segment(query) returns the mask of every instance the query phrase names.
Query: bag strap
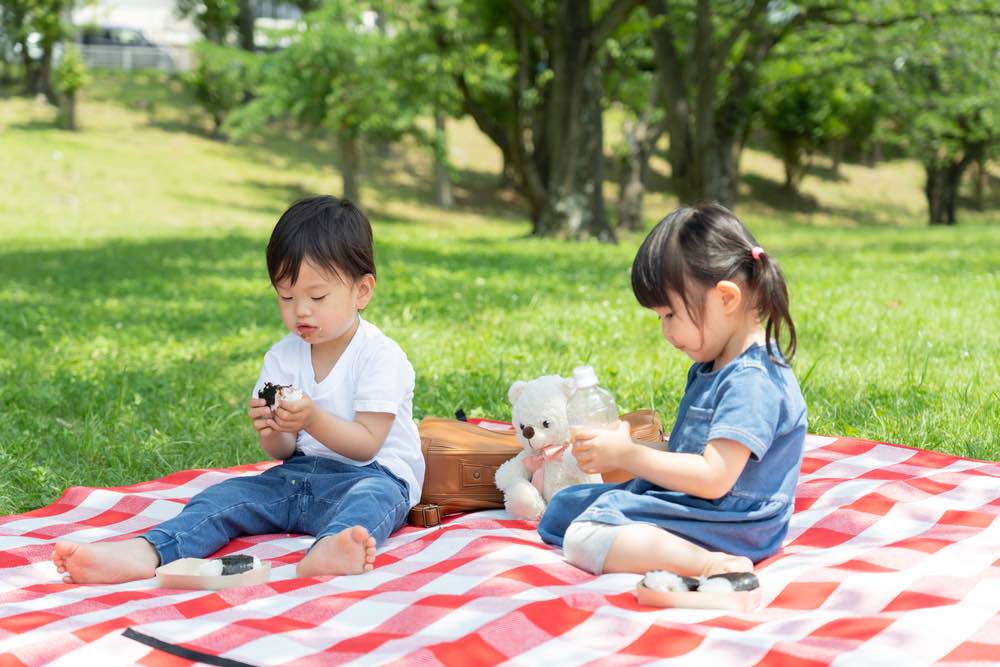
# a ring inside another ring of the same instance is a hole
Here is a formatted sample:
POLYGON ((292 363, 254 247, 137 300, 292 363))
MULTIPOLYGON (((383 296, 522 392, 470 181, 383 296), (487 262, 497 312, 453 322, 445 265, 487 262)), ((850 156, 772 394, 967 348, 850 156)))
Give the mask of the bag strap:
POLYGON ((440 524, 441 516, 439 506, 435 504, 421 503, 414 506, 410 511, 408 517, 408 524, 421 527, 432 527, 440 524))

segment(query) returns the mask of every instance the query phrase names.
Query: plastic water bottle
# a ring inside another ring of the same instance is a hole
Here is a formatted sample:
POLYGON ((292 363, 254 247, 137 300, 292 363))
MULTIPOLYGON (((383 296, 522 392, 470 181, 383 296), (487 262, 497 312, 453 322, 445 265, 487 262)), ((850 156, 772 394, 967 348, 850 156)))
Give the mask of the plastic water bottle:
POLYGON ((573 377, 575 388, 567 403, 567 418, 571 435, 575 435, 576 430, 580 428, 612 428, 618 423, 619 414, 613 397, 609 392, 598 385, 597 379, 594 369, 590 366, 578 366, 573 371, 573 377))

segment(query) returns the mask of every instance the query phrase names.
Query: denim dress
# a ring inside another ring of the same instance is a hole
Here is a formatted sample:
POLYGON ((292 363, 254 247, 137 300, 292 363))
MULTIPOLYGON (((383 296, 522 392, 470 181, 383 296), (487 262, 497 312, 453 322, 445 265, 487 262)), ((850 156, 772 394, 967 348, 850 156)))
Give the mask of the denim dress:
POLYGON ((805 403, 791 369, 770 359, 765 347, 756 343, 720 370, 712 372, 710 363, 695 363, 689 370, 686 387, 669 440, 669 451, 700 454, 711 439, 724 438, 738 441, 751 451, 746 466, 730 491, 719 499, 705 499, 659 487, 639 477, 625 483, 579 485, 562 490, 551 499, 537 530, 545 542, 561 546, 567 527, 576 520, 616 525, 643 523, 654 525, 707 549, 747 557, 756 562, 776 552, 783 542, 792 513, 807 426, 805 403))

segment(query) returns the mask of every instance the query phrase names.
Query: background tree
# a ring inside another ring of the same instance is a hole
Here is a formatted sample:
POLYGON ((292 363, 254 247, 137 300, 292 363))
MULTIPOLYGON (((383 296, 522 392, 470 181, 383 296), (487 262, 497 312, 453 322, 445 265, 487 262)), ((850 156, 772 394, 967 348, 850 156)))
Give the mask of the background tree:
MULTIPOLYGON (((958 0, 948 3, 925 3, 912 0, 896 0, 877 4, 856 0, 804 0, 800 2, 775 2, 767 0, 721 3, 699 0, 689 3, 647 0, 646 5, 652 17, 650 35, 655 51, 670 142, 668 155, 675 192, 682 201, 717 200, 729 206, 736 204, 740 155, 754 116, 753 92, 759 88, 762 65, 777 54, 776 47, 795 34, 801 44, 815 43, 823 53, 828 69, 863 66, 884 60, 884 54, 863 47, 862 37, 901 25, 925 23, 936 16, 968 17, 997 15, 995 3, 988 0, 958 0), (829 38, 831 34, 838 39, 833 45, 829 38)), ((802 52, 801 57, 816 57, 817 53, 802 52)))
POLYGON ((990 154, 1000 139, 1000 20, 987 16, 958 19, 943 17, 898 28, 884 46, 894 53, 891 97, 896 138, 906 150, 923 164, 926 177, 925 188, 930 224, 957 224, 958 193, 962 178, 969 166, 990 154))
POLYGON ((655 74, 653 51, 648 40, 648 15, 643 11, 635 11, 608 42, 605 56, 604 85, 608 106, 622 111, 621 142, 611 148, 617 173, 618 191, 616 206, 617 228, 635 231, 643 229, 642 206, 651 173, 650 159, 658 142, 665 132, 658 79, 655 74))
POLYGON ((366 143, 397 139, 413 129, 423 108, 405 95, 395 75, 404 66, 394 37, 366 27, 363 17, 364 8, 347 1, 332 1, 321 9, 304 16, 304 30, 291 46, 269 57, 262 66, 260 86, 254 101, 230 114, 223 127, 243 132, 258 128, 274 119, 287 119, 301 126, 324 128, 332 132, 338 143, 337 160, 343 183, 343 195, 356 202, 361 202, 361 178, 362 156, 366 143))
MULTIPOLYGON (((241 9, 244 0, 177 0, 176 6, 178 15, 185 18, 191 18, 195 26, 208 41, 221 45, 226 43, 231 32, 240 25, 241 9)), ((251 20, 250 43, 252 49, 252 24, 251 20)))
POLYGON ((222 125, 230 113, 250 100, 259 75, 259 56, 246 51, 205 41, 195 45, 196 63, 194 68, 185 74, 185 81, 195 97, 212 118, 212 128, 211 133, 214 138, 223 138, 222 125))
POLYGON ((63 23, 63 14, 71 5, 72 0, 4 0, 0 14, 0 30, 20 53, 25 83, 25 90, 29 95, 44 94, 51 104, 58 105, 59 99, 52 82, 52 71, 56 45, 64 39, 66 33, 63 23))
POLYGON ((765 68, 758 97, 762 123, 773 139, 778 156, 782 159, 785 171, 785 189, 797 196, 800 182, 808 168, 808 156, 825 150, 830 153, 833 173, 837 175, 847 142, 860 147, 870 137, 874 129, 877 105, 873 88, 864 80, 864 73, 849 68, 824 73, 822 67, 797 59, 777 61, 765 68))
POLYGON ((615 0, 603 4, 572 0, 548 0, 544 2, 481 0, 463 3, 428 0, 427 8, 449 19, 448 29, 440 29, 437 35, 439 49, 459 52, 465 67, 453 73, 466 110, 485 134, 498 145, 514 178, 514 186, 528 203, 535 235, 615 239, 605 209, 602 191, 604 172, 602 96, 598 57, 606 42, 641 0, 615 0))
POLYGON ((54 83, 60 99, 60 123, 65 129, 73 131, 77 129, 77 93, 91 82, 90 75, 82 58, 76 48, 69 46, 64 52, 61 60, 54 74, 54 83))

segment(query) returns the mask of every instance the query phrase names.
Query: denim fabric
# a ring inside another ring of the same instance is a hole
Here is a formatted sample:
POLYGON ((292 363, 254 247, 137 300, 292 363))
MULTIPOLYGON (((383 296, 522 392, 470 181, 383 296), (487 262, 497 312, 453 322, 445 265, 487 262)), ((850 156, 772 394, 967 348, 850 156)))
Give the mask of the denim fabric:
POLYGON ((578 485, 562 490, 552 498, 538 527, 544 541, 562 547, 566 529, 575 520, 620 525, 640 523, 652 524, 710 550, 745 556, 756 562, 776 552, 787 534, 806 434, 806 406, 791 370, 770 360, 764 347, 756 344, 721 369, 711 372, 711 364, 694 364, 689 372, 687 385, 669 441, 670 451, 701 454, 709 440, 720 438, 734 439, 749 448, 751 456, 730 492, 714 501, 664 489, 639 478, 619 484, 578 485))
POLYGON ((379 544, 404 524, 409 509, 408 486, 376 462, 363 466, 356 466, 327 457, 306 456, 297 451, 292 457, 256 476, 233 478, 207 488, 193 497, 179 515, 152 528, 143 536, 158 552, 162 565, 180 558, 209 556, 238 536, 288 532, 314 535, 318 539, 357 525, 364 526, 379 544))

